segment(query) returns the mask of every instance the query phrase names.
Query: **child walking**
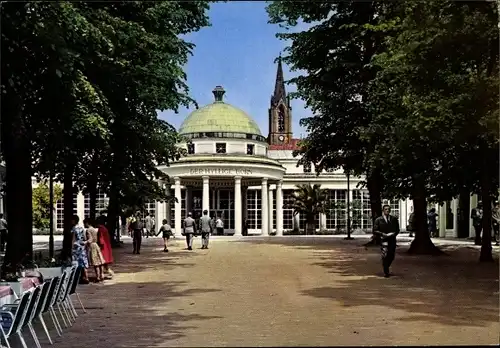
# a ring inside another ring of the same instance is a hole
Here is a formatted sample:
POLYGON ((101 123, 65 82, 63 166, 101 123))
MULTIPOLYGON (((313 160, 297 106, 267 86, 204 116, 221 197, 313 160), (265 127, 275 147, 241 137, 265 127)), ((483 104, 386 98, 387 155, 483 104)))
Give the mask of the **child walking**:
POLYGON ((168 252, 168 241, 173 235, 171 227, 166 218, 162 220, 162 225, 157 235, 155 236, 157 236, 161 233, 163 233, 162 238, 163 236, 164 244, 164 252, 168 252))

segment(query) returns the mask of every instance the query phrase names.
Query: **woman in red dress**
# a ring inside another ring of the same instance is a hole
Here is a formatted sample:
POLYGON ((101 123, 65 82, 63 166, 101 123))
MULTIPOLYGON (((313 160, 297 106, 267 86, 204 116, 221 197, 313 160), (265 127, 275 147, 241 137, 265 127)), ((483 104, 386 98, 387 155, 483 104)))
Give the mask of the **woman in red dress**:
POLYGON ((109 266, 114 262, 113 254, 112 256, 111 239, 109 233, 106 227, 104 225, 105 219, 104 215, 98 218, 97 225, 98 230, 99 242, 101 248, 101 252, 103 256, 105 262, 103 266, 105 271, 112 277, 114 273, 109 266))

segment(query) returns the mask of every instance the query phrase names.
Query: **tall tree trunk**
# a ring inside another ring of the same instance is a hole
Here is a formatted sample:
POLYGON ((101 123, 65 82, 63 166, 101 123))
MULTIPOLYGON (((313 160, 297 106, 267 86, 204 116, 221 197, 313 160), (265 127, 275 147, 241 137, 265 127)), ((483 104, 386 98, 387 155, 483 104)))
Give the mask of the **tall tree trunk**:
POLYGON ((71 223, 72 217, 74 214, 73 198, 74 190, 73 182, 74 170, 75 168, 73 163, 68 162, 65 167, 64 174, 63 183, 64 187, 63 188, 64 219, 63 240, 63 246, 61 254, 61 258, 64 260, 71 258, 72 248, 72 235, 71 230, 72 228, 71 223))
POLYGON ((33 240, 32 233, 33 229, 32 222, 32 178, 31 155, 31 147, 27 132, 28 128, 25 123, 22 111, 22 102, 19 97, 14 96, 7 98, 2 98, 2 107, 1 112, 2 118, 1 129, 2 149, 6 167, 6 198, 8 202, 6 208, 8 223, 8 235, 6 253, 4 259, 4 266, 17 264, 27 257, 31 260, 33 252, 32 248, 33 240))
POLYGON ((444 253, 434 245, 431 239, 428 231, 427 218, 427 205, 426 196, 425 181, 421 178, 413 178, 413 190, 414 218, 415 237, 412 242, 408 251, 411 254, 434 255, 439 255, 444 253))
POLYGON ((117 222, 121 212, 120 207, 117 189, 115 184, 111 183, 107 219, 106 226, 113 240, 116 240, 116 228, 117 222))
POLYGON ((492 221, 492 188, 491 167, 486 159, 486 155, 483 166, 481 173, 481 191, 483 207, 482 234, 482 240, 480 256, 480 262, 493 262, 491 239, 492 221))

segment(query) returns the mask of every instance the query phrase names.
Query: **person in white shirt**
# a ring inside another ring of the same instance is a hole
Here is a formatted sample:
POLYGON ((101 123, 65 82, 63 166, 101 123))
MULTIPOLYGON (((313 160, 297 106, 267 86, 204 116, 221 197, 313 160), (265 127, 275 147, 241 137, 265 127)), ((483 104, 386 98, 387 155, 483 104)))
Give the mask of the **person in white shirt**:
POLYGON ((216 221, 216 225, 217 235, 224 235, 224 224, 221 218, 222 217, 218 217, 216 221))
POLYGON ((4 252, 5 248, 5 245, 7 241, 7 222, 4 217, 3 213, 0 213, 0 252, 4 252))

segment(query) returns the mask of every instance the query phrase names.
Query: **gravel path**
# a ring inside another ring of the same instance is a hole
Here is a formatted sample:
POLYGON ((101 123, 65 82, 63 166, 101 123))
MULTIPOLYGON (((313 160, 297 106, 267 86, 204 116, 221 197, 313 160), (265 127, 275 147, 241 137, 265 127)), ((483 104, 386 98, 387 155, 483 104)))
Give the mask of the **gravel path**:
MULTIPOLYGON (((467 345, 494 344, 499 342, 499 319, 498 264, 478 264, 478 250, 455 246, 447 248, 450 256, 437 257, 411 257, 404 254, 406 246, 400 246, 393 268, 394 278, 382 278, 378 249, 366 249, 360 245, 364 240, 345 241, 339 238, 249 237, 245 239, 222 238, 212 241, 209 250, 199 250, 200 238, 195 239, 195 251, 186 251, 181 241, 174 242, 169 253, 162 253, 159 238, 146 240, 141 255, 132 255, 130 243, 114 251, 117 261, 115 278, 102 284, 82 286, 79 291, 89 313, 80 315, 76 324, 56 340, 54 348, 106 347, 231 346, 420 345, 467 345)), ((43 331, 36 329, 41 338, 43 331)))

